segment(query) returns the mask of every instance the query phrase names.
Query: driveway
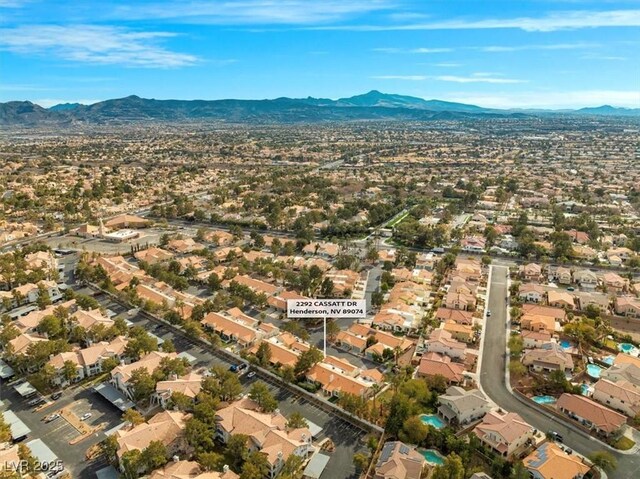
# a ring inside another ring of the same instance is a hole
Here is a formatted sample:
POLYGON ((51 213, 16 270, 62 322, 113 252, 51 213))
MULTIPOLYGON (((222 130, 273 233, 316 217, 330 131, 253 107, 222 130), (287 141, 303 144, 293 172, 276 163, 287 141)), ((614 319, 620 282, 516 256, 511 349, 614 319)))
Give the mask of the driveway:
POLYGON ((492 315, 485 324, 483 356, 481 365, 480 380, 483 391, 500 407, 508 411, 516 412, 526 421, 534 427, 543 432, 554 430, 563 436, 565 444, 580 454, 587 456, 593 451, 606 449, 614 455, 618 462, 618 468, 610 477, 625 479, 637 477, 640 470, 640 454, 623 454, 609 448, 569 423, 539 410, 533 406, 511 394, 505 384, 505 362, 507 323, 507 305, 505 300, 507 293, 508 268, 501 266, 493 266, 489 297, 489 305, 492 315))

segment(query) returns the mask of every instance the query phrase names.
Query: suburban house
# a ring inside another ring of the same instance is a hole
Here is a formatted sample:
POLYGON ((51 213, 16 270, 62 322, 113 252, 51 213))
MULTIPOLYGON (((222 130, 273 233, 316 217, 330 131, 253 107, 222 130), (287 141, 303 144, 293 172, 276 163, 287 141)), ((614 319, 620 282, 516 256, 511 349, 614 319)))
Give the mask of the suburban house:
POLYGON ((627 290, 629 285, 629 281, 616 273, 612 272, 607 272, 602 275, 602 281, 608 293, 619 295, 627 290))
POLYGON ((632 363, 626 363, 617 361, 618 362, 602 372, 601 377, 608 379, 614 382, 621 381, 627 381, 631 383, 636 387, 640 388, 640 366, 632 363))
POLYGON ((578 309, 583 311, 589 306, 595 306, 601 313, 608 314, 610 306, 610 296, 606 294, 597 292, 588 292, 575 292, 574 295, 578 302, 578 309))
POLYGON ((545 345, 540 348, 529 350, 525 352, 522 358, 523 364, 528 367, 537 372, 549 372, 559 370, 569 373, 573 370, 574 365, 573 360, 570 354, 563 350, 561 346, 557 343, 552 342, 545 345))
POLYGON ((226 465, 223 466, 222 472, 214 471, 204 471, 197 462, 193 461, 175 460, 165 465, 164 468, 153 471, 148 479, 239 479, 239 476, 226 465))
POLYGON ((551 341, 552 335, 546 331, 538 331, 524 330, 520 332, 523 339, 523 344, 525 349, 540 348, 551 341))
POLYGON ((81 350, 60 353, 52 357, 47 363, 55 369, 57 374, 54 380, 57 385, 67 384, 69 381, 64 375, 64 367, 66 362, 70 362, 76 367, 76 376, 70 380, 70 382, 76 382, 88 377, 92 377, 102 372, 102 365, 105 359, 112 358, 120 362, 124 361, 124 355, 126 347, 128 343, 128 339, 123 336, 118 336, 110 342, 100 342, 81 350))
POLYGON ((165 445, 170 456, 179 453, 184 452, 188 447, 184 437, 185 425, 190 416, 180 411, 164 411, 157 414, 147 421, 131 428, 120 428, 114 433, 118 444, 117 455, 120 460, 125 452, 136 450, 142 451, 153 441, 160 441, 165 445))
POLYGON ((250 347, 257 341, 263 337, 263 333, 254 327, 257 326, 257 321, 252 320, 252 322, 247 321, 243 321, 239 319, 227 317, 219 313, 214 312, 210 312, 203 318, 201 322, 205 328, 209 329, 217 333, 224 342, 235 342, 242 347, 250 347))
POLYGON ((247 397, 245 397, 217 411, 216 437, 226 444, 232 435, 243 434, 248 436, 247 448, 252 452, 259 451, 265 454, 270 465, 269 478, 275 478, 289 456, 296 455, 304 459, 315 450, 312 444, 312 434, 308 428, 289 429, 286 425, 288 420, 279 412, 267 413, 259 412, 259 406, 247 397))
POLYGON ((443 329, 435 329, 430 333, 429 338, 425 340, 425 347, 427 352, 433 352, 447 356, 454 359, 464 360, 466 353, 466 344, 454 339, 452 333, 443 329))
POLYGON ((547 271, 548 281, 566 285, 571 284, 572 280, 572 274, 570 269, 560 266, 555 267, 553 266, 548 266, 547 271))
POLYGON ((471 343, 475 341, 475 332, 473 327, 466 325, 457 323, 453 321, 447 321, 441 324, 441 329, 450 333, 453 339, 467 343, 471 343))
POLYGON ((182 377, 173 377, 167 380, 157 382, 155 391, 151 397, 151 403, 160 405, 164 409, 166 409, 173 393, 180 393, 194 400, 200 391, 203 377, 201 375, 192 372, 182 377))
POLYGON ((398 441, 394 441, 385 443, 382 449, 374 471, 373 479, 421 479, 426 465, 426 459, 412 447, 398 441))
POLYGON ((526 304, 522 305, 522 315, 548 316, 554 318, 554 320, 558 321, 562 323, 566 320, 567 314, 565 310, 561 308, 546 306, 535 304, 526 304))
POLYGON ((523 464, 533 479, 582 479, 592 468, 584 463, 575 455, 570 455, 553 442, 545 442, 523 460, 523 464))
POLYGON ((328 396, 338 396, 342 393, 347 393, 362 397, 368 397, 371 392, 371 388, 374 383, 370 381, 366 381, 360 377, 353 377, 351 372, 336 364, 327 362, 328 356, 324 361, 316 364, 307 372, 306 377, 309 382, 315 383, 320 385, 323 393, 328 396))
POLYGON ((163 358, 169 358, 174 359, 179 356, 175 353, 167 353, 156 351, 154 351, 141 358, 137 361, 130 364, 122 365, 118 366, 111 371, 111 384, 126 395, 131 399, 132 397, 128 382, 132 374, 135 370, 143 368, 152 375, 154 371, 160 364, 163 358))
POLYGON ((174 257, 174 254, 161 248, 156 247, 152 247, 147 249, 135 252, 134 257, 139 261, 143 261, 151 265, 170 260, 174 257))
POLYGON ((475 294, 462 286, 456 285, 451 285, 451 287, 445 296, 444 303, 447 308, 456 310, 475 311, 477 300, 475 294))
POLYGON ((520 319, 520 324, 522 329, 525 330, 540 332, 545 332, 551 335, 555 334, 556 328, 556 321, 553 317, 549 316, 536 315, 532 314, 524 314, 520 319))
POLYGON ((610 379, 602 378, 594 385, 594 390, 592 398, 600 403, 623 413, 632 418, 636 417, 640 412, 640 386, 637 386, 630 382, 625 380, 611 381, 610 379))
POLYGON ((572 310, 575 308, 575 303, 572 295, 567 292, 559 290, 550 290, 547 292, 548 302, 549 306, 572 310))
POLYGON ((438 414, 448 422, 454 422, 460 425, 468 424, 481 418, 491 410, 491 404, 487 398, 481 391, 474 389, 467 391, 457 386, 451 386, 446 390, 445 394, 439 396, 439 401, 438 414))
POLYGON ((640 318, 640 299, 632 296, 617 296, 615 299, 615 310, 616 314, 627 317, 640 318))
POLYGON ((517 414, 510 412, 505 412, 491 411, 484 416, 481 423, 476 426, 473 431, 483 444, 487 446, 503 457, 507 458, 513 455, 516 450, 528 444, 533 440, 534 429, 517 414))
POLYGON ((449 321, 453 321, 459 324, 473 325, 474 323, 473 313, 468 311, 450 309, 442 307, 437 309, 435 318, 442 322, 449 321))
POLYGON ((627 417, 596 402, 583 396, 565 393, 561 395, 556 404, 556 408, 589 429, 603 435, 608 436, 620 430, 626 423, 627 417))
POLYGON ((598 279, 597 274, 587 269, 581 269, 583 270, 578 270, 573 273, 573 281, 577 284, 582 288, 592 290, 596 288, 598 283, 598 279))
POLYGON ((542 267, 535 263, 530 263, 525 265, 520 266, 519 270, 519 274, 522 279, 526 281, 535 282, 539 282, 542 277, 542 267))
POLYGON ((535 283, 525 283, 520 286, 518 294, 518 297, 524 301, 529 302, 540 303, 543 301, 545 293, 545 288, 539 284, 535 283))
POLYGON ((459 385, 465 383, 465 376, 466 371, 464 365, 460 363, 456 363, 452 362, 450 357, 441 355, 434 352, 430 352, 422 355, 417 371, 417 376, 422 377, 430 377, 441 376, 445 378, 448 384, 459 385))

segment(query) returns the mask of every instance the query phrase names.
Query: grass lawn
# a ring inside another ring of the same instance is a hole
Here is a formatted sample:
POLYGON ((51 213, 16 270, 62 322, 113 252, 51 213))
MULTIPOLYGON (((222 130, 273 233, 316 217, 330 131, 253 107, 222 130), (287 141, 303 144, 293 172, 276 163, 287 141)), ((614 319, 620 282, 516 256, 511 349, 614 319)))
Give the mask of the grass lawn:
POLYGON ((625 436, 621 436, 617 441, 613 441, 611 445, 615 448, 621 450, 627 450, 631 448, 635 445, 635 442, 627 437, 625 436))
POLYGON ((384 226, 388 228, 389 228, 393 227, 398 224, 408 216, 410 211, 406 211, 406 212, 393 220, 389 222, 384 226))

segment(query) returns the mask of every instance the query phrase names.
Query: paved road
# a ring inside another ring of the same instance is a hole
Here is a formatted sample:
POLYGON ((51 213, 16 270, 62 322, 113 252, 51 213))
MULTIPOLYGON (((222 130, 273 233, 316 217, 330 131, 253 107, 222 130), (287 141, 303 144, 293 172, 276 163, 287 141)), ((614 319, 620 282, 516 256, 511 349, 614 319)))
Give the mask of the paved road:
MULTIPOLYGON (((605 446, 580 430, 566 422, 545 413, 533 406, 511 394, 505 385, 505 361, 507 306, 506 301, 508 268, 495 265, 492 269, 491 286, 489 300, 489 308, 492 313, 485 326, 484 349, 480 377, 482 388, 487 395, 500 407, 508 411, 516 412, 535 428, 545 432, 551 430, 556 431, 563 436, 565 444, 580 454, 587 455, 594 451, 605 449, 605 446)), ((640 471, 640 454, 627 455, 612 451, 618 462, 618 469, 608 477, 624 479, 636 477, 640 471)))

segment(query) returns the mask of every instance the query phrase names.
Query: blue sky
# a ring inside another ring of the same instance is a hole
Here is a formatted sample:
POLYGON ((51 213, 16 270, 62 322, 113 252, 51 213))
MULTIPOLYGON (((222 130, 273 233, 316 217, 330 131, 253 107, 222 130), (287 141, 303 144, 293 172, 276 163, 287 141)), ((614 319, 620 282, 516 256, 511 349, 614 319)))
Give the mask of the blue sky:
POLYGON ((240 0, 167 0, 103 1, 0 0, 0 101, 27 99, 46 106, 65 101, 87 103, 134 94, 149 98, 210 99, 231 98, 320 97, 337 98, 376 90, 497 107, 525 107, 560 108, 607 104, 640 108, 640 0, 240 0))

